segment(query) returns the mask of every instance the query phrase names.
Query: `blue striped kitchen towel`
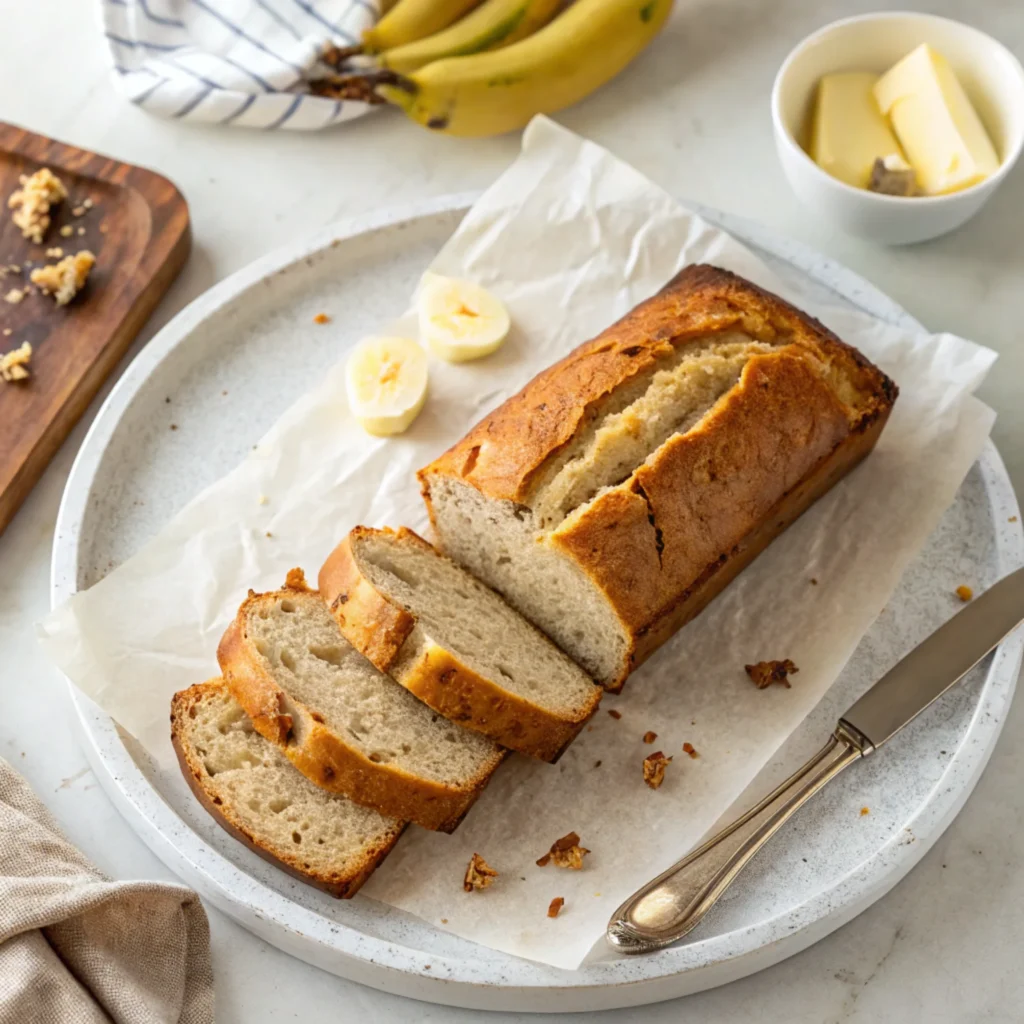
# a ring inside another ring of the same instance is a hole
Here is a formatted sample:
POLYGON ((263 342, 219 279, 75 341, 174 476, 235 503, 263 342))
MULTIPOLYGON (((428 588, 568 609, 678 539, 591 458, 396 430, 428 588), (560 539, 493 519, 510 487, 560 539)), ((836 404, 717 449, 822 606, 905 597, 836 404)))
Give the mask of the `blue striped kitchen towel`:
POLYGON ((262 129, 318 130, 361 115, 372 108, 355 100, 335 100, 307 94, 305 82, 317 75, 320 54, 329 43, 343 48, 357 43, 363 29, 376 22, 380 0, 100 0, 103 26, 119 85, 128 98, 148 112, 168 118, 262 129))

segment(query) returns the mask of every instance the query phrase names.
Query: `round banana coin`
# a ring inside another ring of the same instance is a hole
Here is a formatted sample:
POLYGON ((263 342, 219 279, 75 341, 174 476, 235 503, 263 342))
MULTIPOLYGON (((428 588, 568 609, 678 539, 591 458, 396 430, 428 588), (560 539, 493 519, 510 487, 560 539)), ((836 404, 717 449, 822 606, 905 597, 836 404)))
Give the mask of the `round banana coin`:
POLYGON ((373 336, 362 339, 353 349, 346 364, 346 388, 351 411, 365 431, 376 436, 390 436, 407 430, 421 410, 426 400, 428 383, 428 362, 425 350, 412 339, 396 336, 373 336))
POLYGON ((432 352, 440 358, 450 362, 463 362, 480 358, 496 351, 507 337, 511 325, 508 311, 498 298, 476 283, 429 273, 422 280, 416 301, 421 336, 432 352))

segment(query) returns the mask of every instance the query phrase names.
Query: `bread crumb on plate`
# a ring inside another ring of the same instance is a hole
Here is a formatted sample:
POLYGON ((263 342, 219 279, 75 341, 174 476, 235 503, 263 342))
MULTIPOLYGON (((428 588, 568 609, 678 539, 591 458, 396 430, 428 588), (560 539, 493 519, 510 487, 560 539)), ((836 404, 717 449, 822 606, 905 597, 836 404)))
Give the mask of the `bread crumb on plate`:
POLYGON ((331 322, 331 317, 325 313, 321 312, 314 316, 313 319, 314 323, 322 325, 331 322))
POLYGON ((688 742, 684 742, 682 749, 691 759, 698 759, 700 756, 692 744, 688 742))
POLYGON ((27 290, 16 288, 8 291, 4 297, 5 302, 12 304, 16 304, 21 302, 25 296, 27 290))
POLYGON ((22 236, 40 245, 51 222, 50 213, 51 207, 57 204, 67 197, 67 191, 64 185, 49 168, 43 167, 30 176, 22 175, 19 180, 21 188, 12 193, 8 200, 8 207, 13 210, 12 219, 15 225, 21 229, 22 236))
POLYGON ((32 353, 32 348, 30 343, 26 341, 18 348, 0 356, 0 377, 7 382, 14 382, 26 380, 30 375, 28 368, 32 353))
POLYGON ((657 738, 657 733, 651 731, 647 731, 642 738, 643 743, 648 744, 652 744, 657 738))
POLYGON ((970 601, 973 597, 973 589, 966 585, 961 585, 956 588, 955 594, 959 597, 961 601, 966 602, 970 601))
POLYGON ((547 916, 550 918, 556 918, 564 905, 565 901, 563 897, 557 897, 552 899, 548 907, 547 916))
POLYGON ((748 664, 744 666, 746 672, 756 686, 760 689, 764 689, 774 683, 778 683, 788 688, 792 688, 787 675, 798 673, 799 669, 790 659, 757 662, 756 664, 748 664))
POLYGON ((621 712, 614 709, 608 709, 608 714, 614 719, 618 720, 622 717, 621 712))
POLYGON ((663 783, 667 765, 672 761, 673 757, 666 757, 663 752, 658 751, 645 758, 643 762, 643 775, 644 781, 651 789, 658 789, 663 783))
POLYGON ((552 861, 558 867, 574 870, 581 870, 583 866, 583 858, 591 851, 580 846, 580 837, 574 830, 554 842, 547 853, 537 860, 536 865, 543 867, 552 861))
POLYGON ((467 867, 463 883, 463 889, 467 892, 485 889, 490 886, 498 875, 497 871, 490 867, 479 854, 474 853, 467 867))

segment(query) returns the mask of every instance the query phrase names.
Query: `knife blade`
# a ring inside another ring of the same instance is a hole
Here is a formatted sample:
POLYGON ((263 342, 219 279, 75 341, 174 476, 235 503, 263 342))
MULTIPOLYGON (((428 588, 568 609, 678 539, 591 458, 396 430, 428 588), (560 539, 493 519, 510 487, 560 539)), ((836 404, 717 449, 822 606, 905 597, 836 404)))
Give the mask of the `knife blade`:
POLYGON ((693 930, 760 849, 812 796, 843 771, 885 743, 961 679, 1024 620, 1024 571, 1022 567, 995 584, 917 646, 847 710, 824 747, 805 765, 756 805, 625 901, 612 916, 606 931, 607 942, 620 953, 640 954, 667 946, 693 930))
POLYGON ((1024 571, 1023 567, 1000 580, 949 620, 907 655, 879 680, 841 716, 840 723, 876 749, 902 729, 966 674, 997 646, 1004 637, 1024 620, 1024 571))

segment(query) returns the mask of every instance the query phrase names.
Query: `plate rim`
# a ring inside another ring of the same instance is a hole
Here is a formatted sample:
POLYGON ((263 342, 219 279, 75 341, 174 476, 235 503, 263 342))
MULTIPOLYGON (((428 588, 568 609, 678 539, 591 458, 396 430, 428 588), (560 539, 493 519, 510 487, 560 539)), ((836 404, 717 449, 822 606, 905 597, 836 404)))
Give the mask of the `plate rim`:
MULTIPOLYGON (((296 927, 295 915, 320 923, 324 918, 253 877, 194 833, 151 785, 118 736, 115 724, 67 681, 77 729, 89 761, 109 797, 146 845, 173 871, 229 916, 283 950, 333 973, 390 992, 448 1005, 525 1011, 582 1010, 639 1005, 706 989, 756 972, 808 947, 870 906, 910 871, 956 816, 980 778, 1004 723, 1024 653, 1024 632, 1000 645, 986 675, 982 700, 955 755, 912 819, 918 842, 900 845, 895 835, 838 883, 775 917, 686 946, 671 947, 645 957, 593 963, 571 972, 508 955, 508 963, 487 963, 483 978, 474 961, 438 956, 366 934, 349 924, 333 922, 330 943, 296 927), (744 949, 690 964, 696 950, 729 946, 740 931, 745 937, 744 949), (185 837, 172 840, 160 822, 184 825, 185 837), (966 768, 968 773, 950 788, 950 775, 966 768), (246 887, 260 896, 258 900, 241 894, 246 887)), ((162 328, 129 365, 96 414, 72 465, 58 512, 51 565, 51 608, 76 592, 82 524, 95 473, 128 405, 147 380, 198 325, 250 287, 335 243, 349 242, 363 234, 438 215, 465 212, 480 193, 461 193, 401 204, 336 222, 278 248, 244 266, 193 300, 162 328)), ((921 325, 889 297, 847 267, 765 226, 696 204, 686 204, 705 219, 783 261, 862 308, 866 302, 892 322, 920 329, 921 325)), ((1016 497, 1000 455, 989 438, 979 461, 986 487, 999 507, 1019 516, 1016 497)), ((997 560, 1002 564, 1024 563, 1024 527, 996 532, 997 560)))

